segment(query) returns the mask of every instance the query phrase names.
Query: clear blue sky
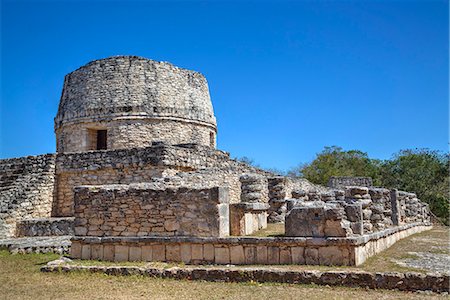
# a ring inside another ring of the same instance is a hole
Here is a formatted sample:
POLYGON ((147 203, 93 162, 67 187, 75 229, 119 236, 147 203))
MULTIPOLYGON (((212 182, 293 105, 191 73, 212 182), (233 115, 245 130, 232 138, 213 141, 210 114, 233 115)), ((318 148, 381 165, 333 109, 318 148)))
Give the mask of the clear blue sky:
POLYGON ((337 145, 347 149, 358 149, 369 153, 371 157, 384 159, 401 149, 421 147, 447 151, 448 135, 449 58, 448 1, 351 1, 233 2, 67 1, 1 1, 1 158, 40 154, 55 151, 53 119, 57 111, 64 75, 92 60, 115 55, 138 55, 157 60, 168 61, 178 66, 199 71, 207 77, 218 123, 218 147, 234 156, 249 156, 262 166, 285 169, 310 160, 327 145, 337 145))

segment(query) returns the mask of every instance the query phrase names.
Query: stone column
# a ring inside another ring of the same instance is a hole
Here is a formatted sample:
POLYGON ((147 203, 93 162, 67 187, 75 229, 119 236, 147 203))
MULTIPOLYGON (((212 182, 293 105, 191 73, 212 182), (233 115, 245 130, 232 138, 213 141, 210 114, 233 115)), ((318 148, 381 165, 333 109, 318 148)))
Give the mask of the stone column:
POLYGON ((390 193, 391 206, 392 212, 391 216, 393 225, 396 226, 400 225, 400 219, 401 221, 400 214, 400 206, 398 198, 399 197, 398 190, 396 189, 392 189, 390 193))
POLYGON ((241 188, 240 203, 231 204, 231 234, 237 236, 248 235, 260 229, 267 227, 267 211, 270 207, 267 203, 268 199, 267 182, 266 177, 256 174, 242 174, 239 179, 241 183, 241 188))
POLYGON ((268 222, 271 223, 284 223, 285 216, 287 209, 286 205, 287 187, 287 178, 280 176, 268 178, 269 200, 269 206, 270 204, 268 222))

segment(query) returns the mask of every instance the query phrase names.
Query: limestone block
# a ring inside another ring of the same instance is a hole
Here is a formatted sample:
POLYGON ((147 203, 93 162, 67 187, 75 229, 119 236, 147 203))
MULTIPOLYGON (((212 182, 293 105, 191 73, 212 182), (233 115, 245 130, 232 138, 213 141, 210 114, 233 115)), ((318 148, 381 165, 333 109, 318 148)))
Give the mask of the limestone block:
POLYGON ((166 247, 165 245, 161 245, 155 244, 157 245, 153 245, 152 250, 152 261, 166 261, 166 247))
POLYGON ((181 244, 180 249, 181 257, 181 261, 185 263, 190 263, 192 258, 192 251, 191 244, 181 244))
POLYGON ((295 264, 305 264, 304 251, 304 247, 291 247, 291 253, 292 263, 295 264))
POLYGON ((213 245, 209 244, 204 244, 203 247, 203 256, 205 261, 210 262, 214 262, 215 260, 215 249, 213 245))
POLYGON ((91 245, 82 245, 81 258, 82 259, 88 260, 91 259, 91 245))
POLYGON ((348 260, 348 258, 344 256, 343 252, 339 247, 335 246, 327 246, 318 248, 319 264, 324 265, 342 265, 344 261, 348 260))
POLYGON ((230 260, 231 264, 244 264, 245 262, 244 246, 238 245, 236 246, 231 246, 230 249, 230 260))
POLYGON ((319 201, 314 202, 305 202, 300 206, 295 207, 286 215, 285 232, 285 236, 311 236, 315 237, 336 236, 348 236, 352 234, 349 222, 344 219, 345 215, 344 209, 341 205, 334 203, 326 203, 319 201))
POLYGON ((71 249, 71 257, 75 259, 81 259, 82 245, 78 242, 72 242, 71 249))
POLYGON ((144 261, 148 262, 153 261, 152 250, 153 249, 151 245, 145 245, 143 246, 142 247, 141 253, 142 259, 142 261, 144 261))
POLYGON ((166 245, 166 261, 176 262, 180 262, 181 260, 180 245, 166 245))
POLYGON ((268 260, 268 253, 267 246, 257 246, 256 249, 257 257, 256 255, 256 260, 258 264, 266 264, 268 260))
POLYGON ((110 261, 114 261, 115 257, 115 246, 113 245, 105 244, 103 248, 103 260, 110 261))
POLYGON ((270 246, 268 247, 267 248, 267 263, 270 264, 279 264, 280 260, 280 251, 279 247, 275 246, 270 246))
POLYGON ((280 264, 290 264, 292 263, 290 247, 282 247, 284 248, 280 248, 280 264))
POLYGON ((229 248, 225 247, 214 247, 214 251, 215 263, 220 264, 229 264, 230 262, 230 253, 229 248))
POLYGON ((142 259, 142 250, 140 246, 131 246, 129 249, 129 261, 141 261, 142 259))
POLYGON ((120 262, 124 261, 128 261, 129 257, 129 246, 117 245, 115 245, 115 251, 114 261, 120 262))
POLYGON ((102 260, 103 258, 103 245, 93 244, 91 247, 91 259, 96 260, 102 260))
MULTIPOLYGON (((203 245, 201 244, 192 244, 191 252, 192 260, 195 261, 201 261, 204 259, 203 250, 203 245)), ((213 260, 213 257, 212 259, 209 260, 213 260)))
POLYGON ((305 249, 305 254, 304 252, 305 258, 305 263, 308 265, 318 265, 319 263, 319 253, 318 249, 309 247, 305 249))
POLYGON ((244 248, 245 260, 245 264, 255 264, 257 261, 257 248, 253 246, 245 246, 244 248))

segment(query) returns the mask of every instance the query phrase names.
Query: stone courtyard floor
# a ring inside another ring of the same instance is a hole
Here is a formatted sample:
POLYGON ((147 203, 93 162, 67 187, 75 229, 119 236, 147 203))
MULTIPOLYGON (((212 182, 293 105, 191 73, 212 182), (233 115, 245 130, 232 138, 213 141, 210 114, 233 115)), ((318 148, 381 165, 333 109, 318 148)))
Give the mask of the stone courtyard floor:
MULTIPOLYGON (((151 278, 140 276, 110 276, 98 273, 78 272, 65 274, 57 273, 43 273, 38 270, 48 262, 58 258, 58 254, 11 254, 3 249, 0 253, 0 299, 79 299, 83 298, 98 299, 140 299, 144 298, 161 299, 181 298, 186 299, 290 299, 294 298, 317 299, 444 299, 449 299, 448 295, 442 295, 426 292, 406 292, 382 290, 370 290, 358 288, 333 287, 313 285, 262 283, 225 283, 151 278)), ((449 273, 449 228, 437 227, 431 230, 414 235, 399 241, 390 248, 371 258, 361 266, 355 267, 295 266, 258 266, 256 267, 286 270, 352 271, 393 272, 449 273)), ((148 266, 166 269, 176 266, 187 267, 182 265, 159 263, 114 263, 94 261, 75 261, 70 264, 79 265, 109 265, 148 266)), ((272 227, 258 235, 269 235, 278 234, 277 229, 272 227)))

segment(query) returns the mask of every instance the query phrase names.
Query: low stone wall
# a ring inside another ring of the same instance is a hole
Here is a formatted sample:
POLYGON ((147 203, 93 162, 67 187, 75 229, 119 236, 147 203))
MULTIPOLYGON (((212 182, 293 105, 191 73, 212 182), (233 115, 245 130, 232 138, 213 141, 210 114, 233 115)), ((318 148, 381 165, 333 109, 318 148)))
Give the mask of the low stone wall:
POLYGON ((74 235, 74 217, 68 217, 66 218, 47 218, 29 219, 20 221, 17 225, 17 229, 16 234, 17 237, 24 237, 47 236, 67 236, 74 235))
POLYGON ((91 266, 69 265, 62 260, 49 263, 41 268, 41 272, 59 272, 64 273, 85 271, 91 273, 101 273, 116 276, 126 276, 135 275, 162 278, 193 280, 201 280, 215 282, 248 282, 271 283, 304 284, 312 284, 330 286, 341 286, 377 289, 394 289, 404 291, 430 291, 438 293, 449 293, 449 275, 440 275, 422 274, 413 272, 403 273, 394 272, 382 273, 374 273, 359 271, 328 271, 304 270, 300 271, 273 269, 262 267, 248 267, 244 268, 234 267, 210 268, 194 267, 174 267, 166 269, 150 267, 122 266, 91 266))
MULTIPOLYGON (((314 194, 323 193, 330 191, 328 188, 310 183, 310 182, 302 178, 295 178, 280 176, 273 176, 268 178, 268 188, 270 209, 269 210, 268 222, 273 223, 280 223, 284 222, 287 210, 286 203, 287 199, 295 198, 294 196, 295 192, 300 190, 305 192, 314 194)), ((321 200, 320 199, 310 199, 313 200, 321 200)))
POLYGON ((331 176, 328 182, 328 187, 335 188, 343 188, 347 186, 357 186, 368 187, 372 187, 373 183, 371 177, 356 177, 336 176, 331 176))
POLYGON ((417 232, 431 229, 431 225, 417 224, 410 224, 359 237, 343 238, 307 238, 269 237, 263 238, 251 237, 229 238, 157 237, 89 237, 75 236, 72 240, 71 257, 82 259, 92 259, 110 261, 153 261, 182 262, 192 264, 212 263, 217 264, 268 264, 272 265, 285 264, 334 265, 358 265, 362 263, 369 257, 389 247, 396 241, 417 232))
POLYGON ((70 252, 71 240, 70 242, 71 236, 37 236, 33 237, 22 237, 16 238, 0 239, 0 249, 7 249, 10 253, 15 254, 43 253, 48 253, 67 254, 70 252))
POLYGON ((16 223, 24 219, 43 217, 50 217, 54 192, 55 158, 55 154, 44 154, 46 155, 32 156, 0 160, 0 238, 12 237, 16 234, 16 223))
POLYGON ((183 182, 190 186, 199 186, 203 187, 218 186, 228 187, 230 191, 230 203, 239 203, 241 188, 238 177, 244 173, 254 173, 266 176, 273 176, 273 174, 232 159, 225 152, 194 144, 169 145, 162 143, 153 143, 152 147, 71 153, 58 154, 56 162, 56 177, 57 195, 54 204, 52 217, 73 216, 73 190, 75 186, 88 185, 127 184, 141 182, 151 182, 156 178, 172 176, 174 181, 183 182))
POLYGON ((125 185, 83 186, 75 188, 75 234, 79 236, 174 236, 182 235, 187 236, 212 236, 221 237, 229 235, 229 202, 227 189, 218 187, 201 189, 181 188, 161 188, 151 184, 133 184, 125 185))

